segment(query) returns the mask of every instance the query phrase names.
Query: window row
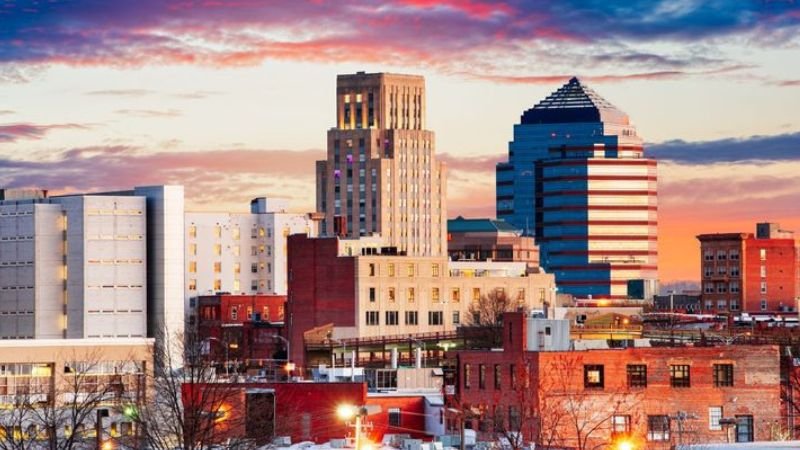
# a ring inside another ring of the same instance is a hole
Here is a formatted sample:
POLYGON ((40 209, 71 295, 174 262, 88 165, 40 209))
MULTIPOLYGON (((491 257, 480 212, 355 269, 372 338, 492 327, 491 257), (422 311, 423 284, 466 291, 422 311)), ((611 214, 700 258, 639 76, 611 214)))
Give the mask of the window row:
MULTIPOLYGON (((444 325, 444 311, 429 311, 427 325, 434 326, 440 326, 444 325)), ((400 325, 400 311, 384 311, 384 325, 389 326, 395 326, 400 325)), ((365 311, 365 322, 367 326, 380 326, 380 311, 365 311)), ((418 311, 404 311, 404 324, 414 326, 419 325, 418 311)), ((453 325, 460 325, 460 311, 453 311, 451 317, 453 325)))

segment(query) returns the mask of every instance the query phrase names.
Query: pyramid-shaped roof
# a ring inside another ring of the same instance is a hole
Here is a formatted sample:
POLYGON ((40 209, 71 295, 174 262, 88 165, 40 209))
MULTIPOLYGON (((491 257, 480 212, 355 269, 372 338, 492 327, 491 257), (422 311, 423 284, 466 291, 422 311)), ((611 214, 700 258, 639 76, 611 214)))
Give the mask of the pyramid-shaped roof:
POLYGON ((573 77, 568 82, 532 108, 524 112, 521 118, 521 124, 543 124, 593 122, 604 122, 628 125, 630 120, 627 115, 580 81, 577 77, 573 77))

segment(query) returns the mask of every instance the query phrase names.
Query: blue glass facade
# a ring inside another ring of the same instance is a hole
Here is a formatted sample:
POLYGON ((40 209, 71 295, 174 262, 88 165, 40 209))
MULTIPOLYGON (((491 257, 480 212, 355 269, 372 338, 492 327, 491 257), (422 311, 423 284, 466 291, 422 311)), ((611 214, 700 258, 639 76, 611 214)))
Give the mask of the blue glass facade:
POLYGON ((509 160, 498 164, 496 170, 496 216, 536 236, 540 246, 542 267, 555 275, 560 291, 582 297, 619 299, 627 297, 627 281, 633 279, 645 279, 653 289, 657 278, 656 229, 656 162, 644 159, 641 141, 626 115, 574 78, 521 116, 520 123, 514 126, 514 139, 509 145, 509 160))

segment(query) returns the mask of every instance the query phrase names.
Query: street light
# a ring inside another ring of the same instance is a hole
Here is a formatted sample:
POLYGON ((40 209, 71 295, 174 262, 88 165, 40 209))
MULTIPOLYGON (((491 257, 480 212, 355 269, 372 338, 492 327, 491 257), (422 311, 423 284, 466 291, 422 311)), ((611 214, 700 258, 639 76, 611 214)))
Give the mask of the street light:
POLYGON ((352 405, 342 404, 337 407, 337 416, 341 419, 349 422, 351 420, 355 417, 355 450, 364 450, 360 448, 362 417, 367 416, 367 410, 363 407, 360 408, 352 405))
POLYGON ((229 373, 229 345, 234 349, 238 349, 238 344, 234 343, 229 344, 214 336, 206 337, 202 342, 211 341, 215 341, 224 347, 225 353, 225 370, 226 378, 228 378, 230 374, 229 373))

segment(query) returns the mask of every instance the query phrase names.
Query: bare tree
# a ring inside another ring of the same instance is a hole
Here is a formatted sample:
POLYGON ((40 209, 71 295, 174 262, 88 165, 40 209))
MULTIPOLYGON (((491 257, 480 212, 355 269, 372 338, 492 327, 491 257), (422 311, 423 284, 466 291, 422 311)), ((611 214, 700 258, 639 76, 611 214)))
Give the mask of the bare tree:
POLYGON ((634 416, 637 405, 641 402, 641 393, 627 390, 606 387, 602 389, 587 388, 583 364, 580 356, 564 354, 557 356, 547 364, 542 372, 547 374, 539 386, 540 397, 537 412, 540 421, 539 438, 539 446, 546 449, 568 447, 583 450, 601 448, 607 444, 616 431, 615 426, 626 425, 612 422, 616 416, 627 422, 627 428, 637 420, 634 416))
POLYGON ((154 367, 151 385, 153 389, 152 399, 138 408, 137 417, 147 446, 155 450, 171 450, 177 448, 188 450, 198 450, 207 448, 212 445, 233 449, 249 449, 266 440, 264 436, 246 436, 246 412, 244 406, 244 388, 218 377, 215 364, 207 358, 207 341, 201 340, 195 332, 188 331, 181 335, 173 335, 168 339, 158 340, 162 343, 154 348, 154 367))
POLYGON ((466 326, 474 328, 481 331, 480 336, 488 347, 497 347, 502 345, 502 325, 503 314, 507 312, 528 312, 528 306, 523 298, 517 297, 512 297, 506 294, 504 290, 497 289, 487 294, 481 296, 479 300, 473 302, 469 305, 468 312, 468 316, 465 321, 466 326))
POLYGON ((102 420, 113 413, 120 414, 124 404, 135 403, 140 387, 142 365, 130 359, 119 361, 104 360, 97 348, 83 352, 74 351, 66 357, 64 367, 47 364, 16 364, 13 368, 16 376, 8 378, 5 385, 6 398, 13 400, 13 408, 7 411, 0 412, 0 421, 3 427, 0 437, 0 449, 30 449, 69 450, 83 447, 98 440, 115 442, 117 448, 131 447, 124 433, 106 433, 102 420))

